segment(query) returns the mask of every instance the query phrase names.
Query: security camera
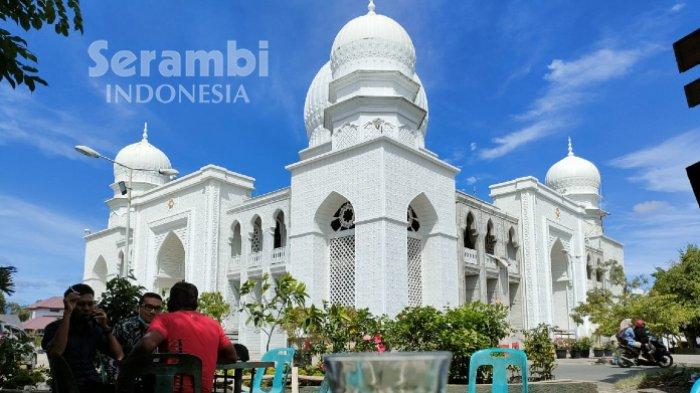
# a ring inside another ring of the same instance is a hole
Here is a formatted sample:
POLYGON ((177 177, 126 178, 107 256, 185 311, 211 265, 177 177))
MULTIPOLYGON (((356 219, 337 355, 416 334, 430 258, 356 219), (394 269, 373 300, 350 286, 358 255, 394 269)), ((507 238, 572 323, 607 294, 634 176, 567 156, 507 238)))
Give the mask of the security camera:
POLYGON ((121 195, 126 195, 128 191, 127 187, 124 181, 120 181, 116 184, 118 184, 119 189, 121 193, 121 195))

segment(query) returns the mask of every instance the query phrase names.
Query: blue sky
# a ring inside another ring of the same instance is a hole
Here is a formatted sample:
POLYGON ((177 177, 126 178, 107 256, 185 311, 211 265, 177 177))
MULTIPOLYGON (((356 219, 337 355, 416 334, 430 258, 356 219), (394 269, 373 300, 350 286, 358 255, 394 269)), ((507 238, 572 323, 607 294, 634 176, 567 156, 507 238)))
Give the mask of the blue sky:
MULTIPOLYGON (((17 292, 11 299, 24 303, 61 293, 67 284, 81 280, 83 261, 83 228, 100 229, 106 225, 112 168, 106 163, 77 156, 71 146, 84 143, 112 156, 123 146, 139 140, 143 121, 149 121, 150 141, 164 151, 183 175, 212 162, 256 178, 256 194, 287 186, 290 176, 284 169, 307 143, 302 114, 306 89, 318 69, 328 60, 332 39, 346 21, 367 11, 364 0, 292 1, 224 1, 82 2, 86 33, 63 38, 48 30, 24 34, 39 59, 40 74, 51 84, 30 94, 23 88, 13 90, 3 81, 0 89, 0 263, 18 266, 17 292), (92 62, 86 50, 95 40, 108 40, 108 56, 119 50, 225 50, 226 40, 236 40, 239 46, 256 50, 259 40, 269 41, 269 76, 180 78, 174 81, 156 77, 87 76, 92 62), (243 83, 251 103, 221 104, 106 103, 106 84, 173 83, 243 83)), ((431 112, 426 146, 462 169, 457 186, 488 200, 488 184, 532 174, 542 180, 548 168, 566 154, 566 136, 573 136, 575 153, 596 163, 602 174, 607 233, 625 243, 627 274, 647 274, 677 257, 678 248, 700 239, 700 212, 685 177, 684 166, 700 159, 700 109, 689 110, 681 86, 700 75, 700 69, 678 75, 671 43, 698 27, 700 3, 688 1, 525 1, 517 2, 376 0, 377 12, 390 16, 406 28, 417 50, 417 71, 426 87, 431 112)))

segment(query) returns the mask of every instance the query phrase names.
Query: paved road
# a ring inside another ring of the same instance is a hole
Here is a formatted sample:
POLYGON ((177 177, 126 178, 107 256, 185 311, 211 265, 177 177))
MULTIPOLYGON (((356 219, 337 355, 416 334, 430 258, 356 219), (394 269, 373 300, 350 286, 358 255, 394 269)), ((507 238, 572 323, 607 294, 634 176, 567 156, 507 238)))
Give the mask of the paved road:
MULTIPOLYGON (((655 367, 647 366, 638 366, 627 368, 621 368, 617 366, 609 364, 597 364, 595 359, 561 359, 557 361, 557 367, 554 371, 556 379, 568 379, 598 382, 600 392, 614 392, 613 384, 618 381, 625 378, 630 377, 642 371, 655 369, 655 367)), ((673 357, 676 364, 683 364, 700 367, 700 355, 677 355, 673 357)))

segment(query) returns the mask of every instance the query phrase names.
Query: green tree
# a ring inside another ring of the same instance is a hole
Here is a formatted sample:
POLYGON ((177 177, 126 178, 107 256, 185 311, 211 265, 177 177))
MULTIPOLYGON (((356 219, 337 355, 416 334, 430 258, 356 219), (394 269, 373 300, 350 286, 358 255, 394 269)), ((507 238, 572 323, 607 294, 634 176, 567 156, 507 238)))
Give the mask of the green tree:
POLYGON ((305 284, 297 281, 288 272, 277 277, 271 284, 269 274, 264 274, 260 280, 251 279, 242 284, 240 292, 241 298, 251 296, 251 301, 243 303, 240 311, 246 311, 248 315, 247 321, 263 331, 267 337, 266 347, 268 351, 273 333, 284 324, 286 314, 295 308, 304 306, 307 295, 305 284))
MULTIPOLYGON (((53 25, 56 33, 65 36, 69 35, 71 28, 71 21, 73 30, 83 32, 83 20, 78 0, 11 0, 9 1, 0 1, 0 19, 6 22, 12 21, 26 32, 32 30, 39 30, 45 25, 53 25), (68 14, 69 9, 73 14, 72 21, 68 14)), ((47 86, 47 82, 38 76, 38 70, 35 66, 38 62, 37 58, 28 48, 27 41, 20 36, 11 34, 8 30, 0 28, 0 82, 5 78, 14 89, 17 85, 25 84, 32 92, 35 88, 37 83, 47 86)))
POLYGON ((226 303, 221 293, 217 291, 218 292, 205 292, 200 295, 198 301, 198 310, 203 314, 210 316, 215 319, 221 324, 223 318, 227 316, 230 312, 230 307, 228 303, 226 303))
POLYGON ((13 302, 8 302, 5 308, 6 313, 13 314, 17 315, 20 321, 23 322, 30 318, 30 311, 24 308, 20 304, 13 302))
POLYGON ((5 266, 0 268, 0 311, 5 309, 6 305, 5 300, 5 295, 12 295, 14 292, 14 288, 13 275, 18 270, 12 266, 5 266))
POLYGON ((110 320, 113 324, 134 315, 137 309, 139 299, 145 288, 141 286, 133 285, 127 278, 121 277, 115 277, 106 283, 106 291, 102 293, 102 296, 98 306, 104 310, 110 320))
POLYGON ((651 292, 670 297, 674 297, 682 310, 686 319, 682 321, 682 325, 680 329, 685 335, 691 347, 697 347, 696 340, 700 333, 700 250, 696 245, 688 245, 685 250, 679 251, 679 260, 675 262, 666 270, 659 267, 653 275, 655 281, 651 292))
POLYGON ((46 370, 42 367, 32 370, 27 369, 21 365, 21 359, 31 356, 33 349, 29 342, 12 337, 6 335, 0 342, 0 389, 22 389, 26 386, 36 387, 36 385, 46 380, 46 370))
POLYGON ((529 379, 534 381, 547 380, 553 379, 553 371, 556 366, 555 355, 555 347, 550 338, 551 331, 551 327, 545 324, 539 324, 536 328, 529 330, 523 331, 525 337, 524 342, 524 347, 529 363, 529 379))

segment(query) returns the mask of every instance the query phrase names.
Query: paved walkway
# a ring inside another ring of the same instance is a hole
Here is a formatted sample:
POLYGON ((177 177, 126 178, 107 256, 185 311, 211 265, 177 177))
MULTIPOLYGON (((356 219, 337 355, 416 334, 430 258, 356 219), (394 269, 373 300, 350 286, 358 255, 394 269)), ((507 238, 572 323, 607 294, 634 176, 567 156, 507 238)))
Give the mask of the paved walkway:
MULTIPOLYGON (((638 366, 627 368, 621 368, 615 365, 600 363, 595 362, 599 359, 590 358, 588 359, 561 359, 557 360, 557 367, 554 371, 556 379, 567 379, 598 382, 599 392, 615 392, 614 385, 617 381, 633 376, 638 373, 656 368, 649 366, 638 366)), ((700 367, 700 355, 674 355, 674 364, 700 367)))

